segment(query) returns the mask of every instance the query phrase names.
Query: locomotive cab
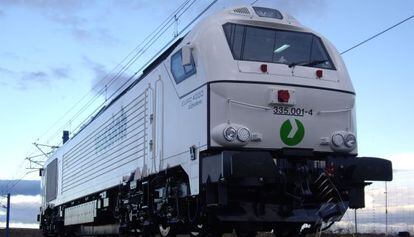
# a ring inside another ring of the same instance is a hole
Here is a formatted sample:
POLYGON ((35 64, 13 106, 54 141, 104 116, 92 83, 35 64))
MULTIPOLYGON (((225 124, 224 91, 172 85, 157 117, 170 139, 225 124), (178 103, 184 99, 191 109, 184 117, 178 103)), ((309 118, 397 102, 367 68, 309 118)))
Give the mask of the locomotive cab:
POLYGON ((206 68, 204 76, 208 87, 208 150, 201 155, 201 182, 209 205, 217 206, 216 213, 221 224, 251 221, 261 224, 264 229, 273 227, 276 222, 281 229, 287 222, 297 227, 304 223, 311 223, 316 229, 317 223, 339 221, 348 208, 364 208, 364 187, 369 184, 366 180, 392 180, 392 170, 390 161, 377 158, 357 158, 357 141, 355 119, 355 93, 345 66, 337 50, 323 37, 301 25, 292 17, 273 9, 257 7, 241 7, 222 12, 203 23, 203 31, 194 33, 198 43, 194 49, 200 63, 206 68))

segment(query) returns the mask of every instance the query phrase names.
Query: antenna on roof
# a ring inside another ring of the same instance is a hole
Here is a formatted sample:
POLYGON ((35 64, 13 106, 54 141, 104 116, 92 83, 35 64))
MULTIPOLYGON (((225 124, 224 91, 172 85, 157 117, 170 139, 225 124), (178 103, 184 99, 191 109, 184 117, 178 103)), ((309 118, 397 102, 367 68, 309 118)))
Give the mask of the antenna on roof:
POLYGON ((175 26, 174 31, 174 35, 173 33, 174 38, 178 36, 178 23, 179 19, 175 13, 174 18, 175 26))

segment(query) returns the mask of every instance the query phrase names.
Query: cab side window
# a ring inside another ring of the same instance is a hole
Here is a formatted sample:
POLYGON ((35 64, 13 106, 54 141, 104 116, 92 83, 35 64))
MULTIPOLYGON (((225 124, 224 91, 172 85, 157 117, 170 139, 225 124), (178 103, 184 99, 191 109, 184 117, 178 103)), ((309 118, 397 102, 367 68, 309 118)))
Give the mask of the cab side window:
POLYGON ((171 71, 173 75, 175 81, 178 85, 180 83, 189 77, 196 73, 196 69, 193 57, 191 54, 191 63, 188 65, 183 66, 182 63, 182 50, 180 50, 174 54, 171 58, 171 71))

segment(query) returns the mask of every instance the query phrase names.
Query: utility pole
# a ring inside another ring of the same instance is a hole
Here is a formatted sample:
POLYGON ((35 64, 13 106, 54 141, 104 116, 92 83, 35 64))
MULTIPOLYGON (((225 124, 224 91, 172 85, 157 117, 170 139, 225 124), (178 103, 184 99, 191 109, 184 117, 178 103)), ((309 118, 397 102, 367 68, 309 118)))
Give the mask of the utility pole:
POLYGON ((387 182, 385 182, 385 236, 388 236, 388 195, 387 186, 387 182))
POLYGON ((10 218, 10 193, 8 193, 7 196, 7 204, 6 211, 7 209, 6 216, 6 231, 5 236, 8 237, 10 236, 9 224, 10 218))
POLYGON ((354 216, 355 230, 355 235, 357 236, 358 235, 358 231, 357 226, 358 225, 357 222, 357 209, 354 209, 354 216))

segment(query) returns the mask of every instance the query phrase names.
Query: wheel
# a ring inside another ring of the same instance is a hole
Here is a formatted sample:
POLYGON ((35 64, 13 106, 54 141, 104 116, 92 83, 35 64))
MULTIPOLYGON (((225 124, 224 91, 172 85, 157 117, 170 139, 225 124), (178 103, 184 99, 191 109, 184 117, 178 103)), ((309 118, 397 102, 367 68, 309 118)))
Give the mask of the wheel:
POLYGON ((203 236, 204 226, 203 224, 197 224, 195 225, 191 228, 190 233, 189 233, 191 237, 194 237, 203 236))
POLYGON ((321 228, 321 224, 319 224, 313 223, 315 224, 311 224, 311 225, 306 227, 301 230, 301 234, 304 236, 309 235, 313 235, 319 232, 320 232, 321 228))
POLYGON ((222 237, 223 233, 222 231, 217 228, 207 226, 204 224, 196 224, 190 231, 190 236, 193 237, 222 237))
POLYGON ((161 224, 158 225, 159 234, 163 237, 168 237, 175 236, 175 234, 173 233, 171 225, 161 224))

